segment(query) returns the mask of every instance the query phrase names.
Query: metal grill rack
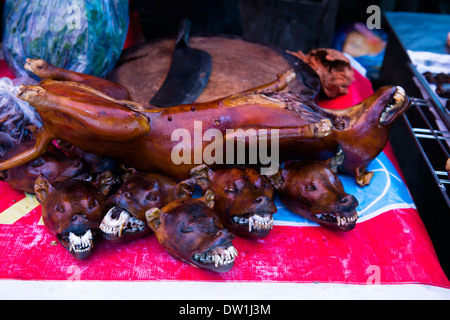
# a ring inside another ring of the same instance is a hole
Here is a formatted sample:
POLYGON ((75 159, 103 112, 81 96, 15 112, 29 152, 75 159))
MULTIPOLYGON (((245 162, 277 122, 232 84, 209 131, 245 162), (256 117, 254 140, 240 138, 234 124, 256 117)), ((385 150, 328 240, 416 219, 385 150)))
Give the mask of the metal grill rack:
POLYGON ((446 161, 450 156, 450 133, 443 124, 443 120, 433 104, 429 99, 412 98, 412 104, 410 108, 403 116, 410 132, 414 138, 414 140, 442 194, 450 208, 450 181, 445 167, 446 161))
MULTIPOLYGON (((395 122, 391 129, 390 141, 407 185, 413 198, 421 218, 430 236, 441 264, 448 277, 450 277, 450 244, 448 234, 448 226, 450 222, 450 182, 445 167, 447 160, 450 156, 450 113, 445 107, 444 101, 436 94, 435 89, 418 70, 413 64, 410 56, 406 49, 414 51, 427 51, 437 53, 442 53, 441 47, 429 47, 416 39, 428 38, 439 43, 440 33, 429 33, 428 28, 409 28, 418 24, 414 19, 404 20, 399 20, 395 13, 385 14, 383 21, 383 29, 388 32, 388 40, 380 74, 381 78, 385 84, 396 85, 403 87, 408 95, 416 98, 412 98, 412 105, 405 113, 402 118, 395 122), (413 33, 415 37, 406 37, 413 33), (420 44, 420 50, 418 50, 416 44, 420 44), (405 30, 409 31, 405 37, 405 30)), ((427 15, 422 18, 436 30, 442 29, 445 34, 449 31, 446 23, 440 23, 442 15, 427 15)), ((420 65, 421 72, 426 69, 426 65, 420 65)))

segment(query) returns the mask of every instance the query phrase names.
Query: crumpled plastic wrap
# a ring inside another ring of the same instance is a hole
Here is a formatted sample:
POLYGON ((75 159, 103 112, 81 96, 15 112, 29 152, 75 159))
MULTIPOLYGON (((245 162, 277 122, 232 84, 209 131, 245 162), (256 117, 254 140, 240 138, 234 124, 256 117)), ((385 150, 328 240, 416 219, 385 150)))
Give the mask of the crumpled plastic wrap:
POLYGON ((20 84, 37 84, 33 79, 25 77, 12 80, 6 77, 0 78, 0 158, 11 148, 21 142, 30 140, 33 136, 29 126, 38 127, 43 126, 40 117, 36 110, 26 102, 16 97, 20 84))
POLYGON ((17 77, 24 76, 26 72, 23 67, 26 58, 43 59, 56 66, 78 72, 86 73, 104 78, 114 66, 119 58, 125 41, 129 23, 128 0, 6 0, 4 7, 4 21, 3 48, 5 59, 17 77))

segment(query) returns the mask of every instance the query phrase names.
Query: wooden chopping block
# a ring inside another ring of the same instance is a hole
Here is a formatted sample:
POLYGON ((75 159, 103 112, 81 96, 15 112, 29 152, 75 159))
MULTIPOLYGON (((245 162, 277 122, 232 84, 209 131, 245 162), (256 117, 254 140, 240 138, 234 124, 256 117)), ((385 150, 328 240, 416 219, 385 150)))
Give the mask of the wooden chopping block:
MULTIPOLYGON (((217 36, 213 37, 193 37, 189 39, 189 46, 206 51, 211 55, 212 63, 211 75, 204 90, 197 100, 197 102, 209 101, 252 88, 273 81, 277 75, 293 67, 296 71, 298 77, 285 90, 303 94, 309 94, 316 96, 320 88, 320 82, 314 71, 302 61, 286 53, 274 46, 248 41, 238 37, 217 36)), ((130 92, 133 101, 148 105, 151 99, 161 86, 165 79, 170 67, 175 43, 175 39, 160 39, 152 41, 141 43, 124 50, 116 66, 106 78, 126 86, 130 92)))

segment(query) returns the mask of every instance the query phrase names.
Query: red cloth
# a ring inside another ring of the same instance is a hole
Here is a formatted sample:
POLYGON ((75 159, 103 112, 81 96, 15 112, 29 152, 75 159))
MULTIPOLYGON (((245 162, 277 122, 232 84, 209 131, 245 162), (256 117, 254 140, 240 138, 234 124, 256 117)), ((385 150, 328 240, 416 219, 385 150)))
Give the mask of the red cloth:
MULTIPOLYGON (((426 232, 416 210, 392 210, 366 222, 358 224, 354 230, 345 233, 332 231, 321 227, 301 227, 275 226, 268 237, 257 241, 238 237, 233 242, 239 254, 231 271, 223 274, 218 274, 198 269, 170 257, 159 244, 154 235, 125 244, 111 244, 104 241, 97 242, 94 253, 87 260, 75 260, 60 244, 52 245, 56 239, 48 233, 44 226, 36 226, 42 211, 39 207, 12 225, 0 225, 0 251, 1 257, 0 278, 11 278, 27 280, 68 280, 76 272, 81 280, 115 280, 120 281, 168 280, 223 281, 243 281, 254 282, 273 281, 366 284, 419 283, 446 287, 450 287, 448 280, 440 267, 431 242, 426 236, 426 232)), ((7 188, 4 184, 0 183, 1 190, 7 188)))
POLYGON ((13 72, 11 70, 7 64, 5 60, 0 60, 0 78, 3 77, 7 77, 13 79, 15 78, 15 76, 13 72))
POLYGON ((358 71, 354 70, 355 79, 350 86, 347 94, 338 96, 338 97, 331 99, 320 99, 318 104, 323 108, 334 109, 344 109, 352 106, 360 102, 374 93, 370 80, 360 74, 358 71))
POLYGON ((142 38, 142 30, 139 21, 139 17, 138 12, 134 11, 130 11, 130 17, 129 26, 125 42, 123 49, 125 49, 139 42, 142 38))

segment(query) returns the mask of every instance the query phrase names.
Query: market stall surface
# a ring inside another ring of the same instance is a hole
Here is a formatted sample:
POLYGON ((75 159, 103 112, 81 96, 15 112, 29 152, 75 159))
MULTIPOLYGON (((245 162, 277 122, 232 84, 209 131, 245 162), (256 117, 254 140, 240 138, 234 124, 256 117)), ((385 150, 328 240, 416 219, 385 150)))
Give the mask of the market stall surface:
MULTIPOLYGON (((90 299, 107 298, 186 299, 248 299, 251 292, 251 299, 365 299, 450 299, 450 283, 440 265, 432 244, 402 177, 402 173, 396 167, 396 161, 389 146, 368 167, 375 173, 372 183, 361 189, 350 176, 341 175, 346 192, 354 195, 360 203, 358 209, 359 218, 354 231, 338 232, 324 228, 285 209, 279 200, 275 199, 279 211, 274 215, 275 225, 268 237, 259 240, 236 237, 234 244, 239 253, 234 266, 229 272, 218 274, 198 269, 171 257, 159 244, 154 235, 123 244, 113 244, 99 240, 90 258, 76 261, 46 229, 41 220, 41 207, 33 195, 14 190, 6 183, 0 183, 0 254, 1 258, 0 277, 0 295, 3 299, 26 298, 32 299, 53 298, 57 299, 76 298, 90 299)), ((352 106, 373 93, 371 83, 357 72, 357 76, 347 95, 319 103, 327 108, 352 106)))

